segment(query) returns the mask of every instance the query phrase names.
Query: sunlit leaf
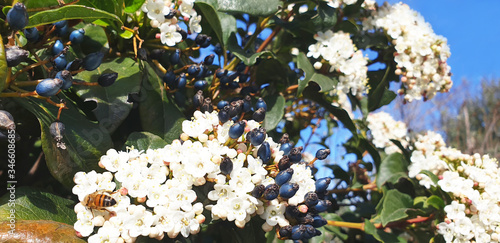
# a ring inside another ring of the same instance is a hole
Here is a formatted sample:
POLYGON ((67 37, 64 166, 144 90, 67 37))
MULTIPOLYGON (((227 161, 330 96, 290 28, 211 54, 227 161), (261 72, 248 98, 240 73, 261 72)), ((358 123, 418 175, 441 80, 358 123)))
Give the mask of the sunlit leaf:
POLYGON ((382 210, 380 214, 381 221, 383 226, 387 225, 388 223, 404 219, 408 217, 407 210, 412 207, 413 203, 413 199, 409 195, 402 193, 395 189, 387 190, 387 194, 384 198, 382 205, 382 210))
POLYGON ((401 177, 407 177, 407 165, 405 159, 403 155, 399 153, 393 153, 386 157, 381 163, 377 177, 376 183, 379 188, 386 182, 396 183, 401 177))
POLYGON ((245 51, 242 47, 238 45, 237 39, 235 34, 233 33, 232 33, 228 40, 228 50, 230 51, 244 63, 245 65, 250 66, 254 65, 257 61, 258 58, 262 56, 268 56, 272 55, 272 53, 268 51, 264 51, 257 53, 253 53, 249 51, 245 51))
POLYGON ((85 101, 91 101, 96 102, 97 107, 93 111, 102 126, 103 126, 111 133, 118 127, 129 114, 133 104, 127 101, 129 93, 139 92, 140 88, 140 74, 139 65, 132 58, 118 58, 108 62, 102 63, 99 68, 93 71, 82 72, 73 78, 81 81, 96 83, 101 74, 106 73, 114 72, 118 73, 118 77, 114 84, 108 87, 75 85, 74 87, 77 91, 77 94, 85 101))
POLYGON ((4 48, 2 36, 0 34, 0 92, 2 92, 5 88, 8 76, 8 68, 5 53, 5 48, 4 48))
POLYGON ((268 131, 269 131, 275 128, 282 119, 284 114, 285 100, 284 96, 279 95, 275 95, 277 96, 268 96, 264 97, 264 99, 267 105, 268 109, 264 120, 263 127, 268 131))
POLYGON ((148 149, 156 149, 165 147, 168 143, 160 137, 151 133, 147 132, 134 132, 129 135, 129 136, 124 146, 124 150, 128 147, 133 147, 138 150, 142 150, 146 151, 148 149))
POLYGON ((15 219, 18 220, 50 220, 68 224, 73 224, 76 220, 76 215, 73 208, 74 208, 75 202, 71 200, 60 197, 50 193, 40 191, 38 188, 21 187, 19 188, 14 188, 14 191, 16 199, 14 204, 9 204, 10 193, 5 194, 4 196, 0 198, 0 219, 5 220, 10 216, 10 210, 15 208, 15 219), (15 205, 15 207, 10 206, 15 205))
POLYGON ((248 14, 256 16, 267 16, 273 14, 278 11, 278 9, 281 4, 280 0, 217 0, 217 10, 220 11, 234 13, 241 13, 248 14))
POLYGON ((394 234, 388 233, 384 231, 381 229, 377 229, 374 224, 373 224, 367 219, 365 219, 365 225, 364 229, 365 233, 372 235, 376 239, 381 242, 385 242, 390 243, 388 242, 394 243, 399 242, 403 243, 408 242, 403 239, 399 237, 398 237, 394 234))
POLYGON ((297 57, 297 67, 303 70, 305 74, 305 78, 299 81, 297 92, 297 95, 301 95, 304 89, 310 81, 316 82, 319 86, 321 92, 329 91, 336 87, 338 80, 328 77, 322 74, 317 73, 305 54, 301 52, 297 57))
POLYGON ((28 28, 48 24, 63 20, 76 19, 81 19, 91 21, 103 18, 117 21, 122 24, 121 20, 115 15, 102 10, 80 5, 69 5, 58 8, 39 12, 29 17, 29 24, 25 27, 28 28))
POLYGON ((145 1, 146 0, 125 0, 125 7, 124 11, 127 13, 134 13, 141 8, 145 1))

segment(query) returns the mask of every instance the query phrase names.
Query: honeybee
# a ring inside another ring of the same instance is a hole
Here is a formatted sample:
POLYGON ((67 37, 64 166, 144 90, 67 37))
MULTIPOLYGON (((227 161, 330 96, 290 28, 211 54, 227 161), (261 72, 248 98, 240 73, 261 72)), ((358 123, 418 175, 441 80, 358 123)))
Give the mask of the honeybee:
POLYGON ((117 203, 115 199, 111 196, 114 194, 109 191, 104 190, 100 190, 93 193, 86 195, 83 201, 81 202, 83 206, 85 206, 91 210, 95 209, 101 211, 106 211, 110 212, 105 208, 110 207, 116 205, 117 203))

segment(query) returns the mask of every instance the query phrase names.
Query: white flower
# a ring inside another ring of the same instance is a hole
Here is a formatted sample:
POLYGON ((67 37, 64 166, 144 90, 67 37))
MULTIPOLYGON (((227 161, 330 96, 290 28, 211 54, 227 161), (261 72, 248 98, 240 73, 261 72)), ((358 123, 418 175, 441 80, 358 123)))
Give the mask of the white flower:
POLYGON ((275 199, 275 200, 271 201, 269 206, 266 207, 264 213, 260 215, 262 219, 265 219, 267 224, 271 226, 275 226, 277 224, 281 225, 279 226, 284 226, 289 224, 284 215, 285 212, 286 206, 285 202, 279 202, 275 199))
POLYGON ((98 176, 96 171, 92 171, 88 173, 82 172, 77 172, 74 177, 75 186, 72 189, 73 194, 79 195, 78 196, 79 200, 82 201, 85 197, 85 196, 94 192, 98 190, 97 180, 98 176))
POLYGON ((103 165, 105 169, 111 172, 116 172, 120 166, 127 162, 129 158, 128 153, 122 151, 118 152, 114 149, 109 149, 106 153, 106 155, 102 156, 100 160, 101 164, 103 165))
POLYGON ((177 27, 176 25, 172 25, 168 23, 162 23, 159 28, 161 33, 160 34, 160 38, 162 43, 167 45, 170 46, 175 46, 175 44, 181 42, 182 40, 182 35, 178 32, 177 31, 177 27))
POLYGON ((140 205, 136 206, 137 205, 129 205, 129 213, 128 217, 124 221, 124 228, 129 230, 129 235, 132 237, 136 237, 140 235, 146 236, 149 235, 150 229, 153 223, 154 218, 151 212, 147 211, 144 206, 140 205))
POLYGON ((114 226, 113 224, 108 221, 106 221, 103 226, 99 228, 98 233, 89 237, 88 240, 89 243, 113 242, 117 242, 120 235, 120 233, 119 229, 114 226))
POLYGON ((201 20, 201 16, 200 15, 196 15, 196 16, 191 17, 189 21, 190 30, 195 33, 200 33, 202 30, 202 28, 200 24, 201 20))
POLYGON ((464 204, 460 204, 456 201, 452 201, 451 205, 449 205, 445 206, 444 211, 446 212, 446 216, 450 219, 458 219, 464 217, 465 217, 465 206, 464 204))
POLYGON ((147 14, 148 18, 153 19, 151 20, 156 20, 161 23, 162 22, 164 22, 165 18, 164 16, 169 14, 171 9, 167 6, 166 6, 163 0, 149 0, 145 3, 145 7, 143 10, 148 13, 147 14))

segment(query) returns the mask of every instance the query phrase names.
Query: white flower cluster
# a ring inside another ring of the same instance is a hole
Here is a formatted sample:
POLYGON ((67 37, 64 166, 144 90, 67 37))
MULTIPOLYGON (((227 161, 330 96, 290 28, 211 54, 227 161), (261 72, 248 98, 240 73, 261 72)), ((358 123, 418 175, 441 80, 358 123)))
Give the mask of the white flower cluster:
POLYGON ((420 180, 420 184, 429 189, 431 186, 438 186, 444 191, 449 193, 453 201, 444 208, 446 215, 445 221, 438 224, 438 233, 444 236, 445 242, 500 242, 500 170, 497 160, 486 155, 482 157, 478 154, 470 155, 464 154, 457 150, 446 146, 441 136, 436 133, 428 132, 428 134, 418 136, 411 158, 411 164, 409 168, 409 176, 420 180), (431 180, 428 176, 419 173, 423 170, 427 170, 437 175, 439 179, 436 185, 431 180))
MULTIPOLYGON (((336 89, 341 90, 345 93, 349 93, 350 90, 355 95, 360 95, 366 92, 367 88, 367 59, 360 50, 357 50, 348 34, 341 31, 333 33, 330 29, 325 32, 318 32, 314 37, 318 42, 309 46, 307 56, 312 57, 317 59, 321 56, 330 67, 329 72, 335 72, 339 73, 339 80, 336 89)), ((316 69, 320 69, 324 63, 320 62, 317 62, 313 65, 316 69)))
POLYGON ((435 34, 430 26, 419 13, 411 9, 406 4, 400 3, 391 6, 386 3, 376 11, 373 11, 372 16, 363 21, 363 27, 365 30, 378 29, 383 29, 392 40, 396 50, 394 59, 399 67, 395 71, 396 75, 402 75, 401 80, 404 86, 399 92, 404 95, 406 101, 425 99, 431 99, 438 92, 448 92, 452 85, 450 67, 446 62, 450 54, 450 50, 446 38, 435 34))
MULTIPOLYGON (((357 3, 357 0, 325 0, 329 6, 333 7, 334 8, 338 8, 342 6, 342 4, 349 5, 351 5, 357 3)), ((365 0, 362 5, 364 8, 370 7, 370 8, 374 6, 376 2, 373 0, 365 0)))
POLYGON ((171 0, 147 0, 142 7, 142 11, 146 13, 151 22, 150 21, 152 27, 158 27, 160 31, 160 38, 162 43, 169 46, 173 46, 182 41, 182 36, 178 31, 180 28, 177 21, 181 20, 188 23, 190 31, 196 33, 200 33, 202 29, 200 24, 201 18, 193 8, 195 0, 180 0, 172 2, 171 0), (180 12, 180 18, 178 18, 174 11, 180 12))
POLYGON ((404 122, 399 121, 395 121, 391 115, 385 112, 378 112, 376 113, 370 113, 367 118, 368 126, 370 130, 373 144, 378 148, 384 148, 386 154, 390 154, 402 151, 390 140, 392 139, 401 142, 401 146, 408 147, 407 128, 404 122))
MULTIPOLYGON (((108 171, 101 174, 94 171, 87 173, 79 172, 75 175, 73 193, 77 195, 80 201, 75 207, 77 221, 74 226, 80 235, 88 238, 89 242, 133 242, 139 236, 147 236, 161 240, 165 235, 174 239, 179 233, 184 237, 198 233, 205 218, 202 214, 205 206, 200 202, 196 202, 197 195, 192 187, 205 185, 207 181, 216 182, 207 196, 211 201, 216 201, 214 205, 205 205, 206 209, 211 210, 212 218, 233 221, 236 226, 243 228, 252 216, 258 215, 267 221, 262 228, 270 230, 277 225, 282 227, 290 224, 284 215, 286 206, 304 203, 306 193, 315 191, 315 182, 310 168, 304 163, 297 163, 290 165, 294 172, 289 183, 296 183, 299 187, 295 195, 287 199, 279 197, 270 201, 252 196, 252 192, 256 186, 275 184, 273 172, 274 165, 269 171, 257 154, 260 146, 254 146, 245 141, 246 134, 255 128, 259 128, 260 124, 252 120, 246 122, 245 132, 237 139, 231 139, 228 134, 234 122, 230 120, 220 125, 217 110, 211 113, 196 111, 192 120, 183 122, 181 140, 176 140, 160 149, 141 151, 131 148, 126 151, 109 150, 100 160, 99 165, 108 171), (221 171, 221 164, 224 159, 230 159, 232 163, 232 171, 226 175, 221 171), (106 204, 112 200, 116 201, 114 205, 106 204), (95 227, 100 227, 95 234, 95 227)), ((277 164, 283 156, 280 145, 268 137, 264 140, 270 145, 271 161, 277 164)))

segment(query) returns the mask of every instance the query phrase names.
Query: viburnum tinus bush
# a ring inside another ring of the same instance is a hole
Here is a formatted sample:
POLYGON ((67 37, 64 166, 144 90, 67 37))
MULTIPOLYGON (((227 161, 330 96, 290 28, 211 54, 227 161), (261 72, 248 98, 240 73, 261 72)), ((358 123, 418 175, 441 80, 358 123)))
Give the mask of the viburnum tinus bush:
POLYGON ((256 242, 291 240, 295 242, 365 241, 400 242, 457 241, 498 242, 498 166, 496 160, 485 155, 468 155, 447 146, 437 133, 414 134, 389 114, 377 111, 400 95, 407 102, 430 99, 452 87, 450 68, 447 63, 450 51, 445 38, 435 33, 421 15, 403 3, 378 5, 368 0, 297 1, 259 0, 254 1, 132 0, 29 1, 3 1, 0 19, 0 142, 16 147, 16 152, 2 168, 0 178, 17 191, 3 195, 0 213, 7 221, 2 223, 1 239, 22 241, 155 242, 161 241, 256 242), (356 158, 348 161, 334 161, 343 155, 341 149, 327 146, 326 141, 339 126, 352 133, 342 147, 356 158), (316 131, 319 127, 328 127, 327 136, 316 131), (398 87, 396 92, 388 88, 392 82, 398 87))

